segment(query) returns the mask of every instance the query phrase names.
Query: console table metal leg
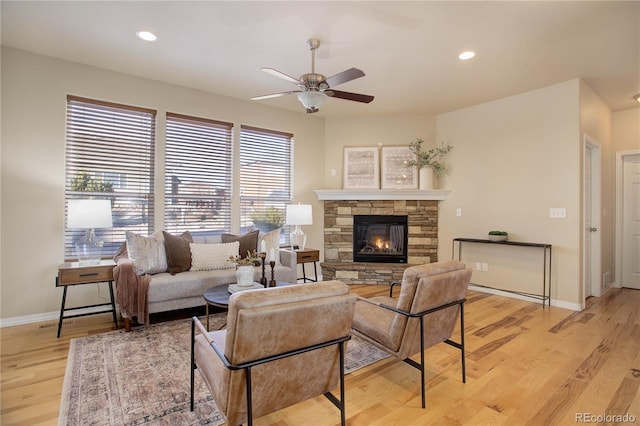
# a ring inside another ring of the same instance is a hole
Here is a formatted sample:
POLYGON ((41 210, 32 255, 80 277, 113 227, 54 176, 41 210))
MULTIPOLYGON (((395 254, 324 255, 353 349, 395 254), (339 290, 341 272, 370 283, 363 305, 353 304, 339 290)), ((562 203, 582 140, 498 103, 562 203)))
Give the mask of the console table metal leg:
POLYGON ((550 245, 549 250, 549 264, 548 279, 549 303, 549 307, 551 307, 551 282, 552 262, 552 248, 550 245))

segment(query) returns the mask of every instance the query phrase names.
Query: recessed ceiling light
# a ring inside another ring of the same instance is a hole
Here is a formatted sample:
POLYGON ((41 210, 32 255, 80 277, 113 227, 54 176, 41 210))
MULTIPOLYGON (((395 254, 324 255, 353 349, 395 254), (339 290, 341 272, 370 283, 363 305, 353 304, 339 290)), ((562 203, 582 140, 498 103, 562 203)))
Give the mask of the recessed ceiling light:
POLYGON ((471 51, 464 51, 466 52, 462 52, 459 56, 459 59, 464 60, 468 60, 474 57, 475 57, 475 52, 471 51))
POLYGON ((154 34, 148 31, 139 31, 135 33, 141 39, 147 41, 155 41, 157 38, 158 37, 154 34))
POLYGON ((636 95, 632 98, 635 100, 640 103, 640 93, 636 95))

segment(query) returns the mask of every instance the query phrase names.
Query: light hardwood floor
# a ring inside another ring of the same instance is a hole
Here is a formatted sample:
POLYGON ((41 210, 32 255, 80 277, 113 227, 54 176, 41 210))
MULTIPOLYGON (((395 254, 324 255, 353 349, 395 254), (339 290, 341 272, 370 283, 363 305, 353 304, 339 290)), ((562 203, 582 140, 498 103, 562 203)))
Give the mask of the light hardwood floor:
MULTIPOLYGON (((467 384, 461 383, 459 351, 443 344, 427 349, 427 409, 420 408, 419 371, 393 358, 388 358, 348 375, 346 379, 347 422, 351 425, 565 425, 576 424, 577 416, 625 415, 640 425, 640 290, 614 289, 602 298, 591 298, 585 311, 579 313, 554 307, 545 309, 539 304, 470 291, 465 311, 467 354, 467 384)), ((1 425, 21 425, 56 424, 70 338, 111 331, 110 315, 106 314, 66 320, 61 339, 56 339, 56 321, 1 329, 1 425)), ((325 398, 319 397, 258 419, 257 425, 339 425, 339 412, 325 398)), ((354 286, 353 291, 366 297, 387 292, 387 287, 354 286)), ((610 418, 600 424, 623 424, 624 418, 610 418)))

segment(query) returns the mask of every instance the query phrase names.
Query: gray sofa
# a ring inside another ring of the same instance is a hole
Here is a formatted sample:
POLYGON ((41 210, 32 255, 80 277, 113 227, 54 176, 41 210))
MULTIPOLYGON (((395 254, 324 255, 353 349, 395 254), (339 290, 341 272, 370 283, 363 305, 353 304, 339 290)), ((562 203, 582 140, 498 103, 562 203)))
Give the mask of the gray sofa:
MULTIPOLYGON (((116 302, 119 306, 121 315, 125 321, 125 327, 128 332, 131 326, 131 319, 136 318, 138 323, 149 324, 149 314, 201 306, 205 304, 203 295, 207 289, 214 287, 236 283, 235 268, 220 269, 201 271, 189 271, 177 273, 173 275, 168 272, 138 275, 133 262, 129 258, 126 252, 121 251, 115 257, 116 265, 114 269, 114 277, 116 284, 116 302)), ((296 283, 297 279, 297 256, 294 251, 278 250, 279 261, 274 268, 275 281, 296 283)), ((262 275, 262 266, 256 266, 254 272, 254 281, 259 282, 262 275)), ((265 275, 268 281, 271 277, 271 267, 267 264, 265 268, 265 275)), ((217 243, 219 239, 200 241, 195 237, 194 242, 217 243)))

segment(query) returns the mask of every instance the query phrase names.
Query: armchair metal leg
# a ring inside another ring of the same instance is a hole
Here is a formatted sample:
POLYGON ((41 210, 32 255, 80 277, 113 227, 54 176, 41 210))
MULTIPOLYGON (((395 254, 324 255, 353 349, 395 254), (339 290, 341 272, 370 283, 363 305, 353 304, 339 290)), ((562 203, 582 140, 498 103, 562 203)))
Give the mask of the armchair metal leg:
MULTIPOLYGON (((417 362, 409 358, 402 360, 406 363, 421 371, 421 390, 422 408, 426 408, 426 395, 425 372, 425 358, 424 353, 425 349, 424 342, 424 321, 423 323, 424 316, 419 316, 420 324, 420 363, 417 362)), ((462 382, 466 383, 465 349, 464 346, 464 300, 458 303, 460 307, 460 322, 461 332, 460 343, 455 342, 448 339, 444 341, 446 343, 461 350, 462 374, 462 382)))
POLYGON ((190 411, 194 411, 194 391, 195 371, 196 367, 195 362, 194 346, 195 334, 195 323, 192 319, 191 336, 191 364, 190 387, 190 411))
POLYGON ((462 372, 462 382, 466 384, 466 378, 465 355, 465 351, 464 328, 464 305, 463 302, 460 306, 460 321, 461 331, 460 329, 461 337, 461 352, 462 372))
POLYGON ((246 389, 247 409, 247 416, 248 426, 252 426, 253 424, 252 408, 251 385, 251 367, 244 368, 245 374, 246 389))
POLYGON ((338 408, 340 409, 341 415, 341 426, 346 426, 345 394, 344 375, 344 342, 339 342, 340 356, 340 401, 330 392, 325 393, 324 396, 330 401, 338 408))

